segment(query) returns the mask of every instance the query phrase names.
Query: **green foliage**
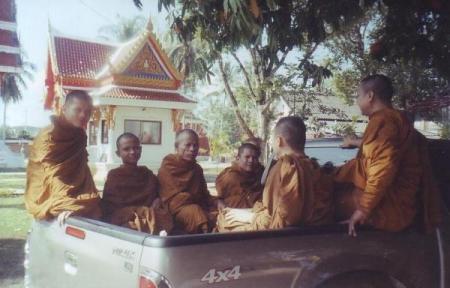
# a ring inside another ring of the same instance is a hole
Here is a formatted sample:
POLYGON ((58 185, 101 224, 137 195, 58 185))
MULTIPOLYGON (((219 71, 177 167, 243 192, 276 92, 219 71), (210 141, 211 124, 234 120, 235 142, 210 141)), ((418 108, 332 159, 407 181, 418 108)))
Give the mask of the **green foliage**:
POLYGON ((336 135, 343 136, 343 137, 346 136, 355 135, 356 133, 356 126, 354 121, 353 121, 349 123, 347 122, 340 122, 336 124, 336 125, 332 127, 333 131, 336 135))
POLYGON ((31 81, 34 77, 34 73, 36 69, 35 65, 29 62, 25 61, 22 64, 22 69, 20 73, 6 73, 0 80, 2 82, 0 86, 1 90, 0 91, 0 97, 4 103, 17 102, 22 99, 22 91, 27 85, 27 81, 31 81))
POLYGON ((409 104, 426 99, 433 96, 438 91, 445 89, 449 84, 448 79, 434 67, 427 65, 422 61, 415 58, 398 56, 394 61, 390 61, 374 58, 373 54, 379 47, 377 43, 380 34, 388 24, 391 11, 389 6, 380 5, 375 9, 367 10, 366 15, 343 32, 339 34, 327 43, 327 47, 332 51, 332 60, 334 77, 333 82, 333 88, 336 94, 344 99, 350 104, 352 101, 352 96, 356 94, 356 89, 361 79, 370 74, 375 73, 381 73, 387 75, 392 79, 396 92, 394 99, 394 103, 403 108, 407 108, 409 104))
POLYGON ((326 125, 327 124, 323 121, 321 121, 315 117, 310 117, 310 118, 307 125, 308 131, 313 132, 314 138, 319 138, 323 137, 323 129, 326 125))
POLYGON ((199 71, 198 76, 207 78, 211 76, 208 71, 212 64, 219 64, 220 74, 225 85, 226 93, 230 100, 241 128, 249 136, 256 134, 250 128, 250 124, 245 120, 236 94, 241 92, 235 91, 227 77, 227 73, 223 73, 224 63, 228 62, 227 56, 232 56, 240 68, 237 72, 245 82, 242 86, 246 86, 246 92, 241 94, 247 96, 258 111, 258 135, 266 142, 270 125, 274 117, 275 102, 279 97, 273 81, 290 51, 296 48, 301 56, 295 66, 298 70, 303 72, 301 81, 309 86, 320 86, 322 81, 331 75, 329 69, 315 64, 311 59, 318 46, 327 38, 356 20, 362 15, 364 8, 375 1, 343 0, 320 0, 298 1, 264 0, 185 1, 159 0, 159 7, 167 9, 172 19, 172 28, 180 43, 177 53, 172 53, 172 58, 188 77, 192 71, 199 71), (237 53, 244 49, 251 56, 251 63, 245 63, 237 53))
MULTIPOLYGON (((343 112, 328 106, 319 99, 323 96, 330 96, 331 92, 330 90, 323 87, 324 80, 331 76, 331 72, 328 70, 327 66, 318 68, 315 72, 321 74, 314 77, 310 77, 307 70, 299 70, 293 65, 286 65, 286 69, 284 74, 277 75, 274 80, 271 88, 273 92, 272 97, 282 98, 290 106, 292 114, 307 118, 313 116, 313 111, 325 114, 333 114, 345 118, 343 112)), ((320 128, 319 122, 313 126, 320 128)))
POLYGON ((211 154, 213 156, 219 156, 233 152, 233 147, 240 139, 239 137, 241 130, 238 123, 228 102, 223 94, 217 93, 217 95, 206 97, 203 102, 203 105, 198 114, 206 125, 207 134, 210 142, 211 154))
POLYGON ((423 68, 436 70, 437 74, 442 75, 445 79, 450 79, 450 45, 447 44, 450 42, 450 1, 444 0, 397 0, 395 1, 382 1, 386 7, 386 14, 384 18, 385 25, 378 29, 376 41, 373 46, 373 56, 385 63, 395 64, 399 61, 411 62, 423 68))
POLYGON ((225 156, 223 155, 231 154, 232 152, 231 146, 229 142, 229 135, 228 135, 223 131, 218 131, 218 132, 214 137, 210 137, 210 146, 211 156, 216 157, 225 156))
POLYGON ((357 71, 348 69, 348 70, 339 71, 334 73, 333 81, 333 85, 335 90, 336 95, 342 99, 344 99, 346 103, 350 105, 354 104, 355 95, 359 84, 359 80, 361 75, 357 71))

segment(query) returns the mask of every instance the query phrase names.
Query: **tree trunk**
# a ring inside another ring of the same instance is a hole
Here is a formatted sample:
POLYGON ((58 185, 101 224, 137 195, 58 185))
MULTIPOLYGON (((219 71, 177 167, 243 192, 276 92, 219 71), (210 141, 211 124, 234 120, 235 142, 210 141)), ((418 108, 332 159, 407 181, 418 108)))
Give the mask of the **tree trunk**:
POLYGON ((270 126, 271 122, 268 112, 263 110, 264 106, 260 105, 259 108, 258 115, 259 113, 259 129, 258 133, 261 138, 262 141, 261 146, 261 153, 263 162, 267 164, 267 160, 268 160, 271 149, 271 145, 268 141, 271 135, 270 134, 270 126))
POLYGON ((223 58, 219 57, 219 68, 222 79, 224 82, 226 93, 229 97, 234 109, 234 112, 237 118, 239 124, 241 128, 242 128, 249 138, 253 138, 255 137, 242 115, 239 109, 238 103, 228 81, 228 78, 225 72, 222 59, 223 58))

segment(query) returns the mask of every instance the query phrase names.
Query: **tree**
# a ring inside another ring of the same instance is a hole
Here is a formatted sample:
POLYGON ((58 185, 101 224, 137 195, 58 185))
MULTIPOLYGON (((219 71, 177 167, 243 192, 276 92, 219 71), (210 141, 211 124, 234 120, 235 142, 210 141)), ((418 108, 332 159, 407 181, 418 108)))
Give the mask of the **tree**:
POLYGON ((213 71, 213 65, 208 55, 211 54, 206 51, 208 47, 203 41, 195 40, 189 46, 185 43, 175 40, 171 31, 169 31, 164 38, 164 49, 168 51, 168 55, 179 72, 183 74, 184 78, 183 89, 190 91, 195 91, 196 85, 199 81, 211 84, 211 80, 214 75, 213 71))
POLYGON ((131 18, 125 18, 118 15, 116 19, 118 19, 116 23, 104 26, 99 29, 98 34, 99 32, 99 37, 107 40, 120 42, 124 42, 130 40, 140 32, 146 24, 146 20, 143 16, 139 16, 131 18))
POLYGON ((34 64, 26 61, 22 63, 22 69, 20 73, 8 73, 4 74, 2 78, 0 78, 1 83, 0 88, 0 96, 4 105, 3 118, 2 140, 6 140, 6 134, 7 128, 6 119, 7 105, 12 102, 14 103, 19 102, 22 98, 22 91, 27 85, 26 80, 33 80, 33 74, 36 68, 35 68, 34 64))
MULTIPOLYGON (((206 130, 210 140, 213 157, 226 154, 231 155, 243 140, 246 140, 246 137, 238 123, 234 113, 234 109, 225 93, 225 88, 223 83, 217 82, 215 89, 202 97, 198 115, 206 124, 206 130)), ((246 88, 243 84, 237 77, 236 68, 226 64, 225 69, 227 76, 233 84, 233 88, 236 92, 236 97, 244 119, 249 125, 251 129, 255 129, 257 126, 256 118, 257 119, 255 104, 248 100, 246 88)))
MULTIPOLYGON (((212 63, 218 65, 220 76, 240 127, 249 138, 256 134, 266 142, 269 136, 269 129, 273 117, 277 95, 273 84, 274 78, 282 69, 288 55, 294 51, 300 56, 296 64, 297 69, 303 71, 304 82, 310 87, 320 83, 323 68, 313 63, 312 55, 323 41, 361 16, 366 5, 370 5, 373 1, 344 0, 340 1, 318 0, 302 1, 248 0, 200 1, 187 1, 159 0, 160 7, 167 9, 174 19, 172 27, 184 47, 191 47, 195 41, 201 41, 207 48, 203 50, 209 54, 206 58, 212 63), (247 93, 246 97, 254 103, 259 117, 257 130, 253 130, 246 121, 225 68, 231 60, 239 67, 239 77, 245 81, 247 93), (249 67, 243 59, 250 58, 249 67)), ((185 49, 188 53, 193 50, 185 49)))
POLYGON ((421 61, 408 57, 397 57, 396 62, 384 61, 380 61, 372 56, 375 47, 373 43, 377 43, 380 31, 387 25, 386 19, 388 11, 388 7, 383 5, 379 5, 367 11, 365 16, 348 29, 337 35, 327 43, 327 47, 332 51, 332 62, 334 66, 333 76, 333 82, 336 93, 350 103, 352 102, 356 93, 356 88, 363 77, 373 73, 381 73, 385 74, 391 78, 397 91, 394 101, 400 108, 407 108, 408 104, 431 97, 438 91, 448 86, 448 79, 439 72, 437 68, 426 65, 421 61))
POLYGON ((391 0, 382 2, 386 7, 386 13, 384 17, 384 25, 377 30, 377 35, 376 40, 371 47, 371 54, 379 60, 386 63, 396 64, 400 62, 412 63, 423 68, 435 70, 437 74, 441 75, 447 79, 450 79, 450 45, 447 44, 450 42, 450 1, 444 0, 391 0))

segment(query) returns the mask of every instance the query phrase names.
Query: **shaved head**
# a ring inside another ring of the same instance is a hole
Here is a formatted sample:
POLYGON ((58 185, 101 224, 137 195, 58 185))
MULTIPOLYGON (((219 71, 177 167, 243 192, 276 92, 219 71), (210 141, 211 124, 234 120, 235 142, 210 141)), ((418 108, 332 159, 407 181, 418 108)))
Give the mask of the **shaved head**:
POLYGON ((182 129, 184 130, 180 130, 176 135, 175 142, 175 146, 177 149, 181 141, 187 138, 191 137, 196 140, 198 144, 199 138, 199 137, 197 133, 194 130, 190 129, 182 129))
POLYGON ((187 161, 195 161, 199 151, 199 136, 194 130, 190 129, 183 129, 177 133, 175 141, 175 146, 177 154, 187 161))
POLYGON ((92 103, 92 99, 86 92, 82 91, 75 90, 67 94, 65 98, 65 102, 62 108, 63 115, 67 122, 76 127, 82 128, 86 129, 88 123, 93 109, 92 103))
POLYGON ((298 151, 303 151, 305 146, 306 136, 306 127, 301 117, 295 116, 288 116, 280 119, 277 123, 275 127, 275 137, 279 136, 283 138, 291 149, 298 151))
POLYGON ((255 145, 251 143, 243 143, 238 149, 238 156, 242 156, 243 153, 245 149, 248 149, 256 152, 258 158, 260 155, 260 148, 255 145))
POLYGON ((140 141, 138 137, 134 134, 132 133, 126 132, 122 134, 117 138, 116 143, 117 150, 119 150, 120 142, 123 139, 132 139, 136 141, 138 142, 136 143, 140 143, 140 141))
POLYGON ((73 103, 75 99, 79 99, 78 100, 87 102, 92 104, 92 99, 91 97, 87 92, 79 90, 74 90, 70 92, 65 96, 65 101, 64 103, 65 105, 69 105, 73 103))
POLYGON ((366 77, 362 80, 360 85, 362 89, 366 92, 372 91, 379 100, 386 104, 391 104, 392 99, 394 92, 392 82, 390 78, 384 75, 380 74, 375 74, 366 77))

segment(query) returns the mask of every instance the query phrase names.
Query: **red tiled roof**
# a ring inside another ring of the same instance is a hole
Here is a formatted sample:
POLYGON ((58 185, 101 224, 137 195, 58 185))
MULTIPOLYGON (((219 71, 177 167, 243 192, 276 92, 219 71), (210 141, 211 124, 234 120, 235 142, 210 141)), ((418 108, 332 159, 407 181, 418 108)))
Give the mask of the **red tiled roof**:
POLYGON ((55 51, 59 74, 64 77, 67 76, 88 79, 94 79, 96 75, 105 64, 111 55, 113 54, 117 47, 115 46, 73 39, 60 37, 54 37, 55 51))
POLYGON ((104 94, 104 97, 115 98, 127 99, 142 100, 165 101, 175 102, 194 103, 195 102, 177 93, 170 92, 164 92, 146 91, 127 89, 117 88, 113 88, 104 94))
POLYGON ((15 22, 15 7, 14 0, 0 0, 0 21, 4 21, 15 22))
POLYGON ((18 67, 21 65, 21 61, 20 56, 16 54, 12 54, 8 53, 0 52, 0 66, 7 66, 14 67, 18 67))
POLYGON ((13 47, 19 47, 19 42, 16 33, 11 31, 5 30, 0 29, 0 45, 3 45, 13 47))

